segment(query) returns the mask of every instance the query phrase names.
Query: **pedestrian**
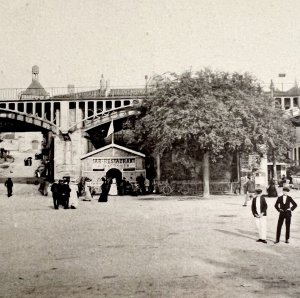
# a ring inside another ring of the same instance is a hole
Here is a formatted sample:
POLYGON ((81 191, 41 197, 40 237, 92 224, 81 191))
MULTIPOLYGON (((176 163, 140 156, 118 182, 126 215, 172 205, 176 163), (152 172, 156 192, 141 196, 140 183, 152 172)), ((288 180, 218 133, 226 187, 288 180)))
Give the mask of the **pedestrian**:
POLYGON ((58 183, 54 181, 51 186, 51 189, 53 201, 54 209, 58 209, 59 207, 59 190, 58 183))
POLYGON ((107 202, 108 194, 108 183, 107 181, 104 177, 100 180, 102 180, 101 191, 100 198, 99 196, 98 202, 107 202))
POLYGON ((296 202, 288 195, 289 189, 288 187, 283 187, 283 195, 278 197, 277 202, 276 200, 275 207, 276 209, 279 213, 279 215, 277 227, 276 239, 275 244, 279 243, 280 241, 281 230, 283 223, 284 219, 285 220, 286 230, 285 239, 286 239, 285 243, 289 243, 290 233, 290 226, 292 214, 292 212, 297 206, 296 202))
POLYGON ((146 178, 145 181, 145 194, 148 193, 150 193, 149 186, 150 186, 150 182, 149 179, 146 178))
POLYGON ((244 191, 246 195, 245 196, 245 200, 243 206, 247 206, 247 202, 252 199, 255 194, 255 185, 254 181, 251 180, 251 176, 249 174, 247 177, 247 182, 243 185, 244 187, 244 191))
POLYGON ((279 183, 279 187, 284 187, 284 186, 286 183, 286 176, 284 175, 282 175, 282 177, 279 183))
POLYGON ((13 186, 13 182, 11 178, 9 178, 5 181, 5 185, 7 189, 7 195, 8 197, 12 196, 13 186))
POLYGON ((71 190, 68 184, 68 182, 61 179, 62 180, 59 180, 58 188, 59 204, 63 205, 65 210, 69 208, 69 199, 71 190))
POLYGON ((72 209, 77 209, 79 204, 77 189, 78 189, 78 185, 75 180, 70 180, 70 190, 71 188, 70 194, 70 198, 69 202, 71 210, 72 209))
POLYGON ((267 190, 268 196, 269 197, 277 197, 278 195, 276 188, 275 183, 272 179, 270 183, 270 184, 267 190))
POLYGON ((92 201, 91 186, 91 182, 92 180, 88 178, 86 178, 84 188, 85 195, 85 199, 83 200, 88 201, 92 201))
POLYGON ((266 233, 267 227, 266 228, 267 218, 267 205, 266 200, 264 195, 262 195, 262 190, 260 189, 255 190, 256 195, 252 201, 252 211, 254 218, 255 216, 255 221, 259 234, 259 238, 257 242, 267 243, 266 237, 266 233))
POLYGON ((133 189, 132 185, 127 179, 125 189, 125 194, 128 195, 132 195, 133 189))
POLYGON ((118 195, 117 185, 116 178, 113 178, 112 181, 109 192, 108 194, 114 196, 118 195))
POLYGON ((141 173, 136 179, 136 181, 140 190, 141 194, 145 194, 145 179, 143 175, 141 173))
POLYGON ((127 178, 123 177, 120 184, 119 190, 119 194, 122 196, 126 194, 126 179, 127 178))

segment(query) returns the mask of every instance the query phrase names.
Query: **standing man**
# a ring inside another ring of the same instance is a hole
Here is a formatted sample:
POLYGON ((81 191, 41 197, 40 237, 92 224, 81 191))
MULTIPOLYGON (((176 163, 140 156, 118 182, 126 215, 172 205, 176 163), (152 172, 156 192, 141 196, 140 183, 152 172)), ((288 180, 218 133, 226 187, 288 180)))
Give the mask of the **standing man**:
POLYGON ((262 189, 258 189, 255 191, 256 195, 253 199, 252 204, 252 212, 255 218, 257 229, 258 227, 259 234, 259 238, 257 242, 267 243, 266 238, 266 225, 267 209, 267 205, 264 194, 263 196, 262 193, 262 189))
POLYGON ((59 207, 59 198, 60 194, 59 193, 59 188, 58 183, 54 182, 53 183, 51 187, 52 195, 53 199, 54 209, 58 209, 59 207))
POLYGON ((277 227, 276 241, 275 244, 279 243, 280 241, 281 227, 282 229, 283 221, 285 220, 286 229, 286 233, 285 235, 286 239, 285 243, 289 243, 290 233, 290 227, 292 212, 297 206, 297 205, 293 199, 289 196, 288 197, 289 188, 287 187, 283 187, 283 195, 279 197, 278 198, 275 204, 275 207, 279 213, 279 217, 277 227))
POLYGON ((247 206, 247 202, 255 195, 255 185, 254 181, 251 180, 251 176, 249 174, 247 177, 247 181, 244 185, 244 192, 246 193, 245 200, 243 206, 247 206))
POLYGON ((13 183, 11 178, 9 178, 5 181, 5 185, 7 189, 7 195, 8 197, 12 196, 13 183))

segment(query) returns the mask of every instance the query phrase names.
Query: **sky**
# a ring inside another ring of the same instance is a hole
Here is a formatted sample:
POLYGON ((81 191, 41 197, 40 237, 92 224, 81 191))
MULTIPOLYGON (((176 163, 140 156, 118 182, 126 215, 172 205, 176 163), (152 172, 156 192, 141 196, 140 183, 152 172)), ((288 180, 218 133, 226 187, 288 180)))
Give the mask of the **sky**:
POLYGON ((33 65, 38 65, 40 69, 39 79, 44 87, 66 87, 69 83, 78 87, 99 86, 101 74, 110 81, 111 87, 134 86, 142 86, 145 82, 145 75, 151 76, 169 71, 179 73, 188 70, 196 71, 208 67, 216 70, 234 72, 249 72, 258 78, 265 86, 269 86, 271 78, 276 83, 284 83, 285 89, 292 87, 296 79, 300 79, 300 1, 294 0, 145 0, 18 0, 12 1, 0 0, 0 88, 25 88, 31 83, 31 70, 33 65), (286 78, 278 78, 278 73, 286 73, 286 78))

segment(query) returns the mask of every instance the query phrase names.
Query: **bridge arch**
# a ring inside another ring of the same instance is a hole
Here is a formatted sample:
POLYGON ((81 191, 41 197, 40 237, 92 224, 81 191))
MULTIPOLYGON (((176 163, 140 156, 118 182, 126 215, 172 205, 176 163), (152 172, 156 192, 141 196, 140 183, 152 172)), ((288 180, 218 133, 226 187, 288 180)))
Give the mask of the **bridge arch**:
POLYGON ((58 134, 60 131, 59 127, 57 126, 53 123, 49 121, 36 116, 27 114, 23 112, 8 109, 4 108, 0 108, 0 119, 14 120, 20 122, 24 122, 30 125, 31 126, 35 126, 41 129, 42 130, 52 131, 53 133, 58 134))
POLYGON ((71 133, 80 128, 81 128, 86 132, 97 127, 107 123, 113 120, 117 120, 129 117, 135 115, 139 115, 139 111, 132 106, 120 106, 120 107, 109 110, 99 112, 93 115, 83 119, 75 124, 69 128, 69 133, 71 133))

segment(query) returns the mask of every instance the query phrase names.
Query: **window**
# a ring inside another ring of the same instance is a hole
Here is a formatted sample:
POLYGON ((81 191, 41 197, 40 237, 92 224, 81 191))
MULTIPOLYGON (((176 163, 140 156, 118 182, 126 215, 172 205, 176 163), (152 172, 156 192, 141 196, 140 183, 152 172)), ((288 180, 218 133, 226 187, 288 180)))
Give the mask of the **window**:
POLYGON ((291 107, 290 102, 291 104, 291 99, 289 98, 284 98, 284 106, 285 110, 292 108, 291 107))

